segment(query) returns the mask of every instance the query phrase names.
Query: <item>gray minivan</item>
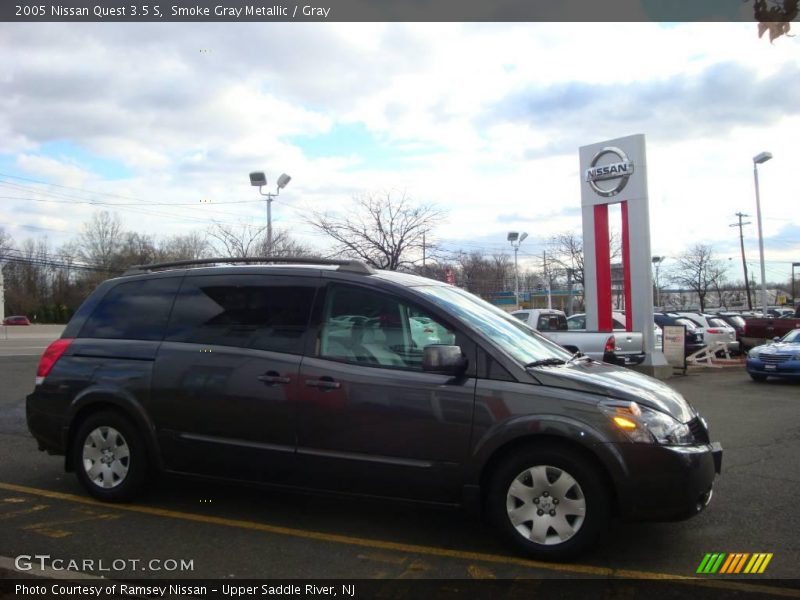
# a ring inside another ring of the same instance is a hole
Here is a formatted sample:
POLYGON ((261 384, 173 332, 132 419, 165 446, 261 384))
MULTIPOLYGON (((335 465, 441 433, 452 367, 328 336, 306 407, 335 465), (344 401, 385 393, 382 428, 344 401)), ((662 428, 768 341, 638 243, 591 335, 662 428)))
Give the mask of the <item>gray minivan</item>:
POLYGON ((190 261, 141 266, 100 285, 78 310, 59 339, 41 357, 34 391, 27 398, 27 425, 43 451, 66 456, 65 464, 96 499, 125 501, 141 491, 154 471, 315 490, 461 506, 484 511, 510 542, 530 556, 549 560, 573 557, 603 535, 611 518, 670 520, 688 518, 702 511, 711 499, 713 482, 721 466, 722 447, 710 441, 706 423, 678 392, 651 377, 569 353, 503 311, 456 287, 409 274, 374 270, 359 262, 263 258, 190 261), (258 262, 272 264, 207 266, 215 263, 258 262))

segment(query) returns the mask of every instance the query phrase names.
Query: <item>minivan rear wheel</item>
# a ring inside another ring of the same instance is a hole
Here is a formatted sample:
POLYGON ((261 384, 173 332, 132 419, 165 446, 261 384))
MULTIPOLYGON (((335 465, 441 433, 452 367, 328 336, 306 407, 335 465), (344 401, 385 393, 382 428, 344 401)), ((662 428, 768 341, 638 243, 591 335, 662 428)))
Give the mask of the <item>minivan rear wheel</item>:
POLYGON ((78 479, 91 495, 101 500, 114 502, 128 500, 141 491, 147 475, 147 455, 142 438, 135 426, 125 417, 114 411, 102 411, 89 416, 81 423, 73 440, 72 453, 72 460, 78 479))
POLYGON ((489 513, 495 525, 508 541, 530 557, 547 560, 561 560, 571 558, 582 552, 595 542, 607 529, 611 512, 610 494, 596 467, 580 454, 567 448, 550 450, 537 448, 528 448, 515 453, 499 466, 491 480, 488 501, 489 513))

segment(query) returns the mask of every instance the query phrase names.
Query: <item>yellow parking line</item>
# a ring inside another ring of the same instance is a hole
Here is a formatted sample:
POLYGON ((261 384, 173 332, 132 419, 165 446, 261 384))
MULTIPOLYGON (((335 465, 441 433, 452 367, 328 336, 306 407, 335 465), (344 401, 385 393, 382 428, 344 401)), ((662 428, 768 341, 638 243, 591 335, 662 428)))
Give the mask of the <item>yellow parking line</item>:
POLYGON ((712 580, 672 574, 602 567, 587 565, 544 562, 516 557, 441 548, 436 547, 371 539, 292 528, 256 522, 129 504, 112 504, 100 502, 89 497, 0 482, 0 490, 4 490, 101 507, 107 510, 113 508, 136 513, 247 530, 368 548, 472 561, 513 565, 572 574, 678 582, 697 586, 766 594, 800 599, 800 590, 734 582, 725 580, 712 580))

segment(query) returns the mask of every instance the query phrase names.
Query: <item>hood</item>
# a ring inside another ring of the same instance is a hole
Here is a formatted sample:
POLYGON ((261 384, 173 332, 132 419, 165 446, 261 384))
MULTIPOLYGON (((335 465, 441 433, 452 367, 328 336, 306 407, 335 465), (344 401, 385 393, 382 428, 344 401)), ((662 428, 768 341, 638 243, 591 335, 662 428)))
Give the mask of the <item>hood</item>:
POLYGON ((778 342, 770 344, 755 347, 750 352, 758 354, 764 353, 765 354, 787 354, 800 353, 800 344, 793 342, 785 343, 778 342))
POLYGON ((685 424, 697 414, 680 393, 658 380, 629 369, 603 363, 581 361, 570 365, 540 368, 530 370, 543 385, 594 393, 617 399, 636 402, 640 404, 666 413, 685 424))

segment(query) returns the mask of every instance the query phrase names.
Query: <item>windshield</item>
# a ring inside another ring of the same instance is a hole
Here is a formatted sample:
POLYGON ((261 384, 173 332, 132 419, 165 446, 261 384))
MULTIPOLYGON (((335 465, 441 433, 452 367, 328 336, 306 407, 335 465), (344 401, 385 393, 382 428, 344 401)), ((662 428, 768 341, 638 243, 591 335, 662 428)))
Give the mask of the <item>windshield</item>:
POLYGON ((696 330, 698 327, 693 321, 683 318, 674 320, 677 325, 682 325, 686 326, 687 330, 692 331, 696 330))
POLYGON ((436 304, 483 334, 513 358, 523 364, 550 358, 568 360, 571 356, 570 352, 543 337, 527 325, 511 315, 475 296, 458 288, 443 286, 423 286, 416 289, 436 304))
POLYGON ((796 329, 789 332, 783 337, 781 341, 785 343, 800 343, 800 329, 796 329))
POLYGON ((725 317, 732 323, 739 327, 743 328, 745 325, 745 321, 743 317, 736 315, 729 315, 725 317))

